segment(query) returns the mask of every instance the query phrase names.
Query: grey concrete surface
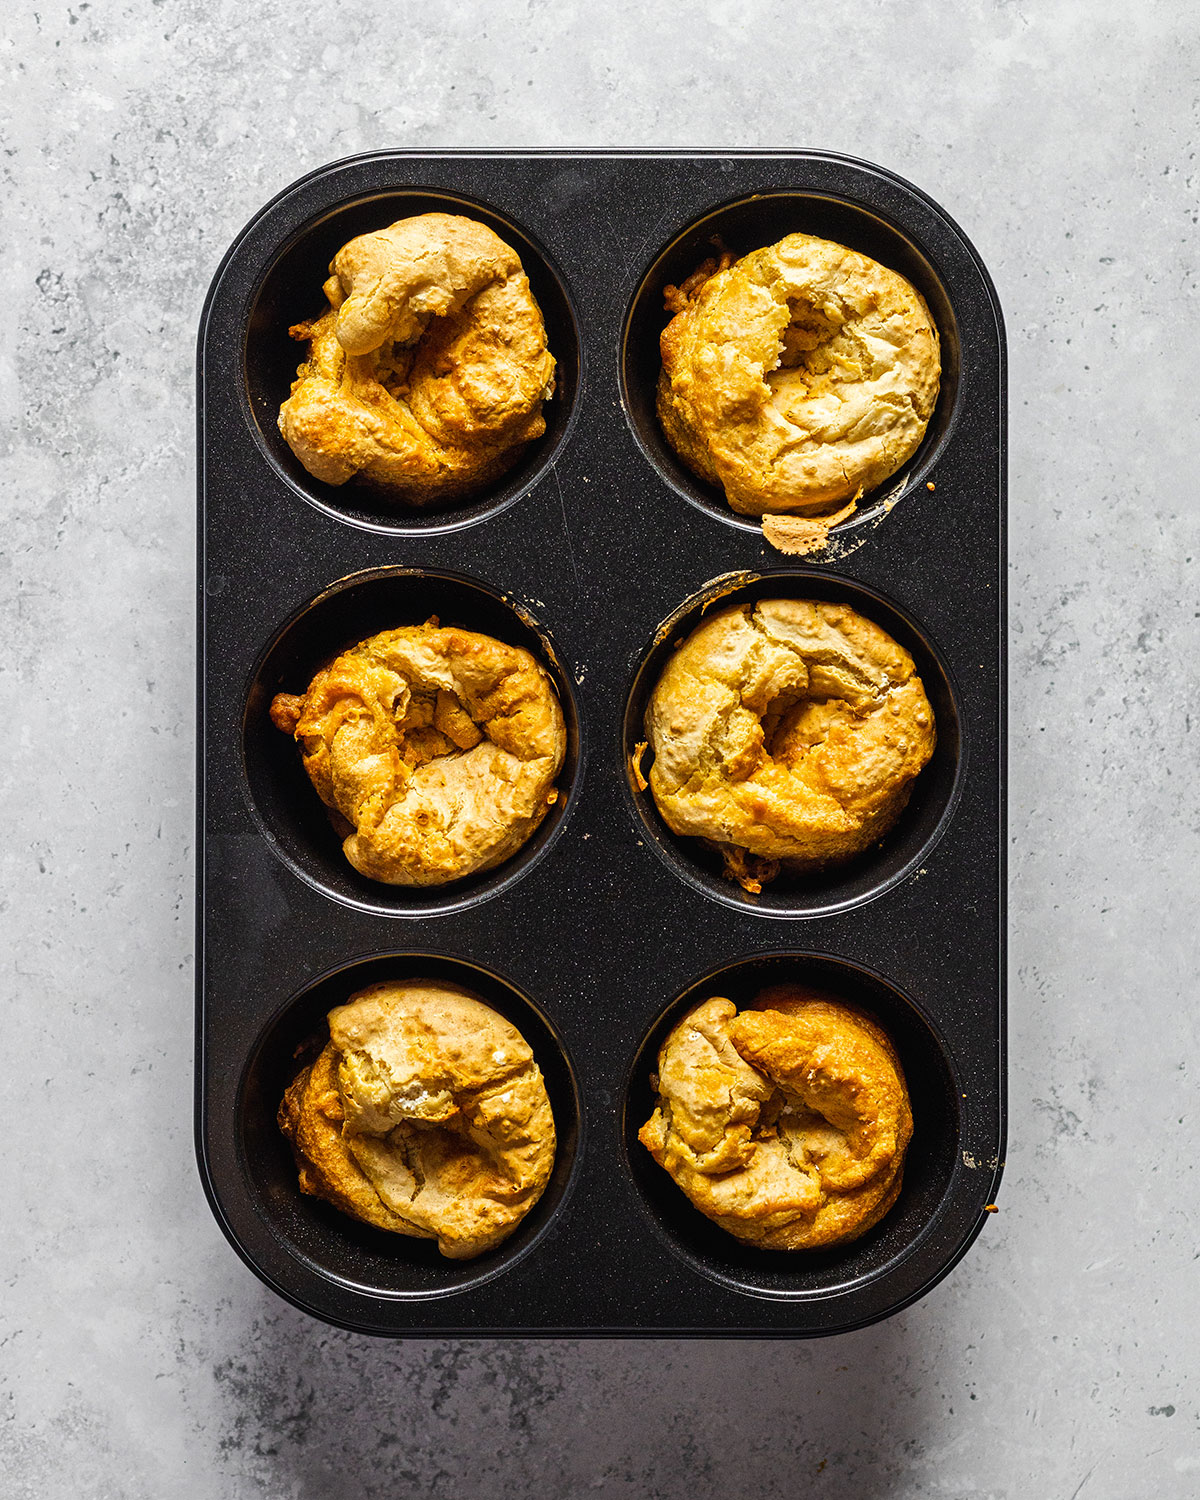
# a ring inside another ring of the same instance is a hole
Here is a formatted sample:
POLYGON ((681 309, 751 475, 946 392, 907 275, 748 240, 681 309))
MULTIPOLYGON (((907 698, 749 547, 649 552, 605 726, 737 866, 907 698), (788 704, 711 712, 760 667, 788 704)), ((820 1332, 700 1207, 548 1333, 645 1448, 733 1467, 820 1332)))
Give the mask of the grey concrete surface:
POLYGON ((699 0, 693 5, 466 0, 457 7, 349 0, 337 7, 222 0, 24 0, 5 21, 1 148, 8 314, 3 343, 3 838, 4 1118, 0 1164, 0 1491, 14 1500, 378 1496, 952 1497, 1173 1500, 1200 1492, 1196 1120, 1197 598, 1197 17, 1188 4, 895 0, 699 0), (190 1128, 193 666, 193 339, 202 296, 224 246, 262 201, 322 160, 384 146, 824 146, 888 164, 935 195, 972 235, 999 283, 1011 339, 1012 830, 1011 1143, 1001 1209, 963 1265, 925 1301, 885 1325, 819 1344, 680 1342, 382 1343, 326 1329, 280 1303, 235 1260, 207 1211, 192 1160, 190 1128))

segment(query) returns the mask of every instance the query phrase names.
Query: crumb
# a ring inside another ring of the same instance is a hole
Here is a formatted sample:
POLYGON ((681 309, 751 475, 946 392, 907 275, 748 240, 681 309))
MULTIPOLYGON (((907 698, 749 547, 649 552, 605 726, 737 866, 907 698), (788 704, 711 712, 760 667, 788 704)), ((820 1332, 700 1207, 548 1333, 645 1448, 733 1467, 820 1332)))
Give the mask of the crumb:
POLYGON ((830 530, 857 510, 857 500, 852 500, 831 515, 820 517, 804 517, 788 514, 767 514, 762 519, 762 529, 765 540, 778 550, 790 555, 803 555, 820 550, 827 543, 830 530))
POLYGON ((275 728, 289 735, 294 735, 304 711, 305 699, 304 695, 294 695, 279 693, 273 698, 268 711, 271 721, 275 728))
POLYGON ((648 742, 642 741, 635 745, 634 753, 630 758, 630 766, 632 774, 639 791, 646 791, 649 785, 641 769, 641 759, 648 746, 648 742))
POLYGON ((777 877, 780 867, 778 861, 756 856, 737 845, 719 845, 719 849, 723 860, 725 876, 734 881, 750 894, 761 894, 765 882, 769 882, 777 877))
POLYGON ((673 314, 683 311, 693 299, 704 283, 714 275, 729 268, 734 263, 734 255, 722 247, 719 258, 709 257, 699 265, 695 271, 678 286, 669 283, 663 288, 664 306, 667 311, 673 314))

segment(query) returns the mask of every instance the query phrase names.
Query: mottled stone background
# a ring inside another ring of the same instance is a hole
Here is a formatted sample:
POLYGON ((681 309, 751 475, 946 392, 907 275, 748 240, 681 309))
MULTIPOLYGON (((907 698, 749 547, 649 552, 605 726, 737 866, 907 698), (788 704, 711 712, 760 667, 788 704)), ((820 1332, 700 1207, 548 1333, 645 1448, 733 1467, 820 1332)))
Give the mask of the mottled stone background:
POLYGON ((274 0, 46 0, 5 22, 2 154, 8 308, 3 355, 3 845, 4 997, 0 1489, 14 1500, 389 1496, 812 1497, 1189 1497, 1200 1487, 1196 1150, 1197 630, 1197 20, 1184 0, 1142 7, 1106 1, 696 0, 691 4, 357 0, 321 7, 274 0), (940 199, 973 237, 996 277, 1011 334, 1012 833, 1011 1146, 1001 1208, 964 1264, 922 1303, 886 1325, 819 1344, 686 1342, 383 1343, 326 1329, 273 1298, 232 1255, 204 1204, 191 1151, 194 333, 205 289, 227 242, 265 199, 325 159, 387 146, 823 146, 886 163, 940 199))

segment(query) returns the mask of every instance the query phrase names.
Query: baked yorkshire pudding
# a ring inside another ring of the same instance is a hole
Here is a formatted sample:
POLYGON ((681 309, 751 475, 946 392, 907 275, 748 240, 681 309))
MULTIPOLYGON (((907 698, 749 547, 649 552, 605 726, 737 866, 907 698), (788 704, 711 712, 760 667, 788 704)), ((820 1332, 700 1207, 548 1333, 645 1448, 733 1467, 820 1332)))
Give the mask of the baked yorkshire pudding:
POLYGON ((315 676, 303 695, 277 694, 269 708, 273 725, 296 739, 310 780, 323 801, 341 817, 346 858, 361 874, 389 885, 434 886, 488 870, 516 852, 534 832, 557 797, 554 781, 562 767, 566 743, 564 717, 550 676, 528 651, 464 629, 444 628, 433 617, 423 624, 381 632, 345 651, 315 676))
POLYGON ((876 1022, 849 1006, 794 984, 767 988, 741 1013, 729 999, 714 997, 697 1006, 672 1030, 661 1049, 653 1085, 660 1101, 638 1138, 700 1211, 739 1240, 773 1251, 819 1249, 855 1239, 878 1222, 897 1200, 913 1120, 897 1052, 876 1022))
POLYGON ((543 320, 516 252, 483 224, 455 215, 429 212, 348 242, 335 256, 324 289, 329 306, 319 318, 292 326, 290 336, 308 345, 308 353, 279 415, 279 430, 301 463, 316 479, 337 486, 356 476, 400 501, 420 505, 466 497, 498 478, 515 463, 527 443, 543 434, 542 402, 553 393, 555 361, 547 349, 543 320))
POLYGON ((892 827, 908 801, 913 781, 932 756, 935 740, 934 716, 910 654, 880 628, 845 605, 811 600, 768 599, 718 609, 690 634, 669 660, 648 701, 644 726, 654 757, 647 782, 667 827, 678 835, 709 840, 724 856, 726 873, 754 892, 783 871, 799 874, 850 859, 877 841, 892 827))
POLYGON ((536 1204, 549 1179, 555 1155, 555 1126, 543 1079, 528 1044, 514 1026, 465 990, 447 983, 420 981, 374 984, 329 1013, 329 1040, 314 1061, 303 1067, 286 1091, 278 1113, 278 1125, 293 1147, 301 1191, 327 1200, 343 1212, 379 1228, 436 1241, 442 1254, 451 1259, 469 1259, 500 1244, 536 1204))
POLYGON ((939 335, 924 300, 904 277, 835 242, 797 233, 735 261, 727 254, 700 267, 681 287, 666 287, 666 308, 676 314, 661 335, 662 368, 657 395, 658 416, 669 443, 697 476, 722 489, 735 512, 763 517, 766 537, 784 550, 807 551, 823 543, 830 527, 853 511, 859 498, 896 472, 917 451, 936 402, 940 376, 939 335))

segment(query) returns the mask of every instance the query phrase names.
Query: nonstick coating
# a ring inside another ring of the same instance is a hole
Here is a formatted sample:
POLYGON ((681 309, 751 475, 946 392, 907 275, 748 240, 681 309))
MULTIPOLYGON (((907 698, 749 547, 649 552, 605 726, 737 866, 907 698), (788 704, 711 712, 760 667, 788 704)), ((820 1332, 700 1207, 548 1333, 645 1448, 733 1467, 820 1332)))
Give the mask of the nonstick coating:
POLYGON ((270 202, 233 243, 214 280, 201 324, 199 355, 200 657, 199 664, 196 1137, 201 1174, 215 1214, 240 1256, 281 1295, 326 1321, 380 1334, 821 1335, 863 1325, 913 1301, 949 1271, 987 1220, 1004 1153, 1004 338, 988 274, 962 232, 923 194, 882 169, 828 154, 414 154, 388 151, 323 167, 270 202), (944 373, 938 408, 916 457, 835 532, 828 554, 798 562, 775 552, 666 448, 652 413, 663 290, 721 243, 739 253, 798 229, 834 238, 901 270, 922 290, 940 327, 944 373), (671 835, 628 770, 646 695, 666 651, 708 604, 774 595, 846 599, 912 649, 937 713, 938 751, 895 830, 879 847, 825 881, 785 882, 756 901, 723 881, 704 852, 671 835), (494 489, 461 507, 413 513, 359 486, 319 486, 294 461, 273 427, 297 360, 285 327, 317 311, 327 259, 349 236, 431 208, 481 217, 518 248, 544 313, 560 376, 544 435, 494 489), (441 976, 471 987, 521 1027, 546 1074, 559 1132, 559 1161, 544 1199, 508 1243, 475 1263, 446 1263, 426 1244, 368 1230, 298 1192, 286 1146, 273 1124, 279 1095, 330 1006, 376 978, 441 976), (529 647, 555 679, 570 731, 559 803, 525 851, 490 875, 423 895, 356 879, 285 738, 264 723, 265 704, 353 639, 431 613, 529 647), (878 1016, 896 1041, 912 1093, 916 1130, 896 1208, 864 1239, 831 1252, 795 1257, 746 1250, 698 1215, 635 1140, 652 1104, 649 1077, 664 1032, 689 1004, 789 977, 836 992, 878 1016))

